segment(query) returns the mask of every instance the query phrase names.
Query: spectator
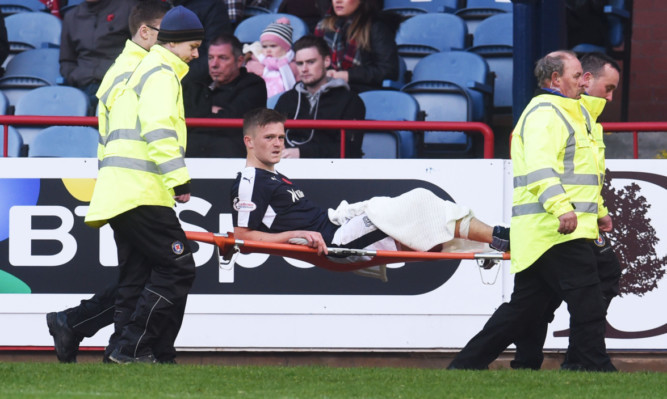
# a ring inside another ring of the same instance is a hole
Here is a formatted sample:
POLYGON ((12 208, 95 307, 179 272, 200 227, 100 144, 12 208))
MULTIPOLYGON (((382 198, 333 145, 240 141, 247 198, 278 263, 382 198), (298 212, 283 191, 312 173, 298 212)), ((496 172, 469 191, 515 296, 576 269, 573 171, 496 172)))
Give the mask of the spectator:
POLYGON ((302 19, 308 25, 310 32, 313 32, 318 22, 324 17, 331 6, 331 0, 282 0, 277 12, 294 15, 302 19))
MULTIPOLYGON (((275 109, 290 119, 361 120, 365 119, 365 105, 357 94, 351 91, 347 83, 342 79, 327 76, 326 70, 331 64, 329 50, 323 38, 307 35, 298 40, 294 45, 296 63, 301 80, 293 89, 286 92, 278 99, 275 109)), ((340 157, 340 132, 313 129, 305 130, 288 129, 286 135, 286 143, 288 147, 283 152, 283 158, 331 158, 340 157)), ((361 157, 361 133, 346 132, 346 157, 361 157)))
POLYGON ((126 40, 130 39, 128 20, 131 9, 136 5, 138 0, 86 0, 67 13, 63 21, 62 26, 60 53, 60 72, 67 84, 81 89, 90 97, 92 111, 97 107, 97 98, 95 94, 106 72, 123 49, 126 40))
POLYGON ((253 56, 246 64, 246 69, 250 72, 254 73, 263 78, 266 83, 268 97, 274 96, 292 88, 296 82, 296 77, 297 73, 296 65, 293 61, 294 57, 294 53, 292 50, 292 37, 293 29, 290 24, 289 19, 285 18, 280 18, 274 23, 269 24, 262 33, 260 37, 260 41, 243 47, 252 49, 251 54, 257 52, 257 48, 261 49, 259 53, 253 56))
MULTIPOLYGON (((248 73, 243 64, 242 46, 237 38, 229 34, 223 34, 212 41, 208 51, 208 67, 209 75, 206 81, 196 82, 189 86, 184 87, 185 112, 187 117, 203 118, 241 118, 245 112, 255 108, 265 106, 267 97, 265 81, 257 75, 248 73)), ((241 129, 195 128, 189 130, 187 157, 229 157, 236 158, 245 156, 241 129)))
POLYGON ((333 70, 328 71, 329 76, 342 79, 347 82, 353 90, 358 92, 380 88, 384 79, 397 79, 399 71, 399 61, 395 36, 401 17, 391 13, 378 13, 376 3, 372 0, 333 0, 333 14, 320 21, 315 30, 315 36, 324 37, 331 50, 331 58, 333 70))
POLYGON ((230 22, 235 26, 244 19, 245 7, 246 5, 254 7, 259 7, 268 9, 271 5, 271 0, 220 0, 225 2, 227 7, 228 15, 230 22))
POLYGON ((204 39, 200 48, 199 57, 189 64, 190 70, 183 80, 183 85, 187 86, 196 81, 203 81, 207 79, 207 50, 212 40, 220 35, 224 33, 232 33, 233 29, 228 17, 225 3, 221 0, 173 0, 174 6, 181 5, 187 8, 195 13, 204 27, 205 33, 204 39))

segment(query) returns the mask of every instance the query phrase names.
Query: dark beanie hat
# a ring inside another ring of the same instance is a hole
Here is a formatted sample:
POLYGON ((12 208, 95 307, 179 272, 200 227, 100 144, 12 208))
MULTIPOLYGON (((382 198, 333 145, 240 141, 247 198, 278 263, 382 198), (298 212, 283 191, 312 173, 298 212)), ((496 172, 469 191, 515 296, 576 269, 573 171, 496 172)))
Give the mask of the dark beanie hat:
POLYGON ((196 14, 182 6, 178 6, 169 10, 164 16, 161 22, 157 40, 164 42, 179 42, 203 40, 204 36, 204 30, 202 24, 196 14))

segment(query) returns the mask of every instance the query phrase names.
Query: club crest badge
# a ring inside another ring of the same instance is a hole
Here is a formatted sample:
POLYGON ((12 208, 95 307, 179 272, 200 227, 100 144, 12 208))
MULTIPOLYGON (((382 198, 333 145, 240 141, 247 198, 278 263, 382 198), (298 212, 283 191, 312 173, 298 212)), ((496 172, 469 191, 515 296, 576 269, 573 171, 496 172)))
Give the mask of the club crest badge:
POLYGON ((181 255, 184 251, 184 247, 183 243, 179 241, 176 241, 172 243, 172 251, 177 255, 181 255))
POLYGON ((599 234, 597 239, 595 240, 594 241, 595 245, 599 247, 604 247, 606 242, 605 236, 603 234, 599 234))

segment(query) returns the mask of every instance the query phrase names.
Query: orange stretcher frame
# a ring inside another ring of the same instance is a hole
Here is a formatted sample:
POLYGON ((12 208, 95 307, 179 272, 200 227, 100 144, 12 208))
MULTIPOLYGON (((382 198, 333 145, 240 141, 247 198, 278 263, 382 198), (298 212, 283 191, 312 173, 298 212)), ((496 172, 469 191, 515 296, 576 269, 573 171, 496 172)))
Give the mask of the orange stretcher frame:
POLYGON ((271 255, 282 256, 301 260, 322 268, 334 271, 347 272, 390 263, 453 259, 462 259, 477 260, 480 267, 489 268, 495 265, 501 260, 510 260, 510 254, 497 252, 483 253, 457 253, 437 252, 391 251, 380 250, 374 251, 343 248, 328 248, 329 254, 341 257, 356 255, 371 256, 369 261, 350 263, 339 263, 317 254, 317 250, 303 245, 280 243, 271 243, 248 240, 235 240, 233 233, 219 234, 208 232, 198 232, 186 231, 186 237, 190 240, 216 245, 222 258, 229 263, 236 252, 244 254, 253 253, 263 253, 271 255))

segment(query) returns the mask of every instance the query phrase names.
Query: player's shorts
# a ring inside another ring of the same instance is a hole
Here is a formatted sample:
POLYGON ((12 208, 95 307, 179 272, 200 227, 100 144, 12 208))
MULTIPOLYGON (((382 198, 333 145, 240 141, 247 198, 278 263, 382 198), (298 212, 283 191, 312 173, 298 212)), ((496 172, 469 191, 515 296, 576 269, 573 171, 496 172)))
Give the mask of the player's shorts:
MULTIPOLYGON (((380 230, 373 224, 365 213, 354 217, 337 229, 334 235, 332 242, 333 246, 356 249, 375 250, 384 250, 397 251, 397 246, 396 241, 380 230)), ((349 256, 343 258, 333 257, 329 257, 330 260, 341 263, 350 263, 367 261, 372 258, 369 256, 349 256)))

